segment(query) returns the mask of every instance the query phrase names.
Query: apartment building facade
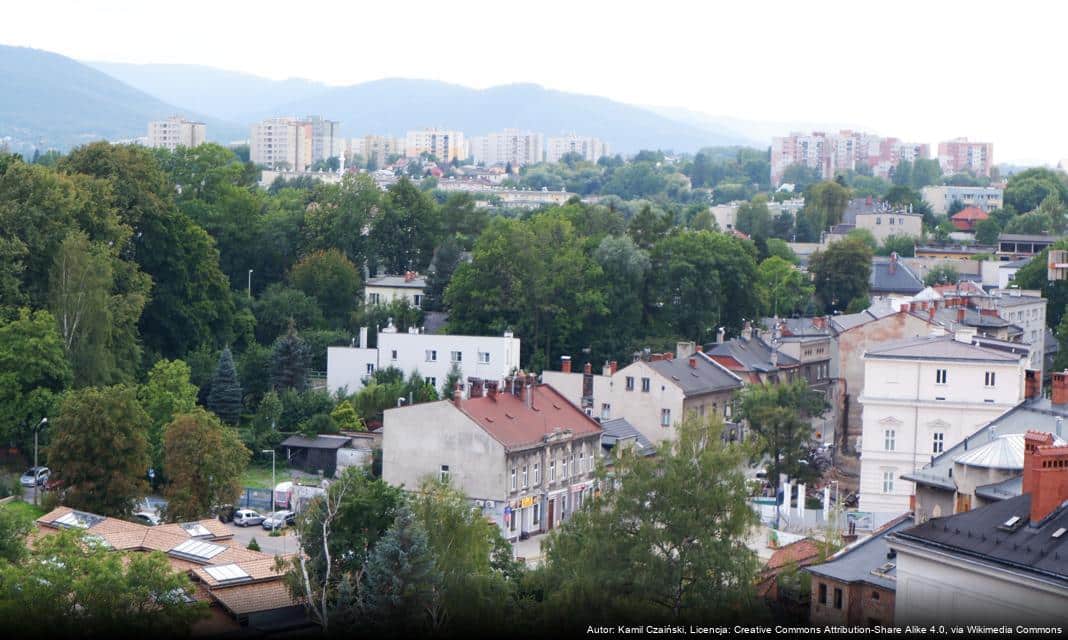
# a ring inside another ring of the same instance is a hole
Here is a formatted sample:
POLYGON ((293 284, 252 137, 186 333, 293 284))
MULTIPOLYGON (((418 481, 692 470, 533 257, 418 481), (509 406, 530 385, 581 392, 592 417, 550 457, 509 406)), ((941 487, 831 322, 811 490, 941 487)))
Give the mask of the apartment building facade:
POLYGON ((1003 189, 996 187, 980 187, 939 185, 923 187, 921 191, 922 197, 936 215, 946 215, 955 200, 966 207, 973 206, 987 212, 1003 207, 1003 189))
POLYGON ((428 129, 407 132, 405 140, 405 155, 409 158, 419 158, 423 153, 427 153, 435 157, 440 162, 447 163, 457 160, 465 160, 468 156, 468 151, 463 132, 454 130, 428 129))
POLYGON ((312 157, 313 141, 313 128, 311 123, 290 117, 268 118, 251 126, 250 137, 250 159, 253 163, 276 169, 287 169, 299 172, 307 170, 313 161, 312 157))
POLYGON ((324 161, 333 157, 341 157, 344 152, 344 140, 341 136, 340 122, 327 120, 319 116, 305 116, 304 122, 311 124, 311 162, 324 161))
POLYGON ((206 139, 206 123, 190 121, 180 116, 173 116, 167 119, 148 122, 148 146, 154 148, 165 148, 172 151, 179 147, 193 148, 205 143, 206 139))
POLYGON ((977 176, 983 176, 990 177, 993 165, 993 144, 986 142, 970 142, 966 137, 962 137, 939 143, 938 148, 938 158, 943 174, 948 175, 960 173, 971 173, 977 176))
POLYGON ((484 136, 477 136, 470 139, 470 153, 476 164, 482 164, 488 167, 496 165, 510 165, 514 168, 530 164, 542 162, 544 155, 544 140, 542 134, 529 131, 523 131, 516 129, 506 129, 501 132, 491 133, 484 136))
POLYGON ((358 155, 365 165, 372 163, 375 168, 381 168, 387 166, 391 157, 396 156, 404 157, 405 151, 405 140, 401 138, 396 138, 389 136, 367 135, 360 138, 354 138, 350 141, 349 150, 350 161, 358 155))
POLYGON ((931 152, 927 144, 906 142, 890 137, 886 138, 866 133, 843 130, 836 133, 815 131, 808 133, 794 132, 787 136, 773 138, 771 154, 771 181, 773 186, 780 186, 786 168, 792 165, 800 165, 819 170, 822 179, 832 179, 837 172, 857 169, 859 165, 865 165, 878 177, 889 178, 899 162, 928 158, 931 152))
POLYGON ((562 157, 571 153, 579 154, 585 160, 591 162, 597 162, 601 157, 610 155, 609 145, 594 137, 582 136, 570 134, 565 136, 551 137, 547 138, 545 146, 545 160, 552 163, 559 162, 562 157))

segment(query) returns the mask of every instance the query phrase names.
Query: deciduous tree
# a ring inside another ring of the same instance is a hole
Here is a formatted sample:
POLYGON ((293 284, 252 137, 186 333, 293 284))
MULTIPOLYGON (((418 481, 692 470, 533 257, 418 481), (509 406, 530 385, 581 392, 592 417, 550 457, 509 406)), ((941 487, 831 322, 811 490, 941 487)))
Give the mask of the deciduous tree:
POLYGON ((164 471, 168 481, 165 491, 168 502, 165 512, 168 520, 179 521, 210 517, 215 506, 234 503, 241 491, 241 479, 251 455, 233 428, 223 425, 215 415, 199 408, 187 413, 179 414, 166 426, 164 438, 164 471))

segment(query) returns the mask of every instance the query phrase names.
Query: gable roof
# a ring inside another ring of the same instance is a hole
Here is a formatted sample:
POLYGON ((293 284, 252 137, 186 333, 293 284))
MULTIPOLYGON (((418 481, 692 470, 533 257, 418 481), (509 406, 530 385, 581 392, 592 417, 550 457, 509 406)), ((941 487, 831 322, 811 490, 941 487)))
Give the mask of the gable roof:
POLYGON ((988 219, 989 215, 981 209, 975 206, 968 206, 952 216, 951 215, 951 220, 971 221, 978 221, 988 219))
POLYGON ((602 431, 602 446, 613 447, 620 441, 634 440, 640 455, 652 455, 655 451, 655 447, 646 437, 624 418, 615 418, 601 422, 602 431))
POLYGON ((1060 529, 1068 528, 1068 510, 1063 505, 1036 526, 1029 522, 1030 514, 1031 494, 1024 494, 972 510, 940 518, 933 518, 922 524, 895 533, 892 541, 913 543, 922 547, 935 548, 941 553, 971 558, 1018 572, 1023 572, 1057 582, 1063 587, 1068 585, 1068 535, 1052 536, 1060 529), (1006 526, 1014 516, 1022 526, 1006 526))
POLYGON ((426 288, 426 276, 419 275, 410 280, 406 280, 405 275, 383 275, 369 278, 366 282, 365 286, 378 287, 403 288, 422 289, 426 288))
POLYGON ((683 391, 684 396, 688 397, 740 388, 743 384, 739 377, 700 351, 687 358, 650 361, 645 362, 651 368, 683 391), (694 366, 690 367, 690 359, 694 360, 694 366))
POLYGON ((841 550, 824 563, 810 566, 805 569, 811 573, 847 583, 865 583, 891 590, 896 590, 896 561, 888 556, 890 549, 888 542, 888 535, 912 527, 912 514, 905 514, 893 520, 872 535, 841 550))
POLYGON ((602 427, 548 384, 536 384, 531 387, 532 397, 532 408, 528 408, 524 400, 502 388, 493 399, 487 395, 459 400, 459 409, 492 437, 509 450, 539 443, 546 437, 558 431, 569 430, 576 437, 602 433, 602 427))
POLYGON ((912 295, 921 292, 925 287, 923 282, 902 260, 897 260, 895 267, 891 269, 892 263, 891 259, 881 259, 875 258, 872 263, 869 279, 869 287, 872 293, 899 293, 912 295))
POLYGON ((780 351, 778 352, 777 365, 772 365, 771 358, 773 348, 759 336, 755 336, 749 339, 737 338, 711 345, 705 353, 710 356, 730 357, 739 363, 745 371, 768 372, 799 365, 800 361, 780 351))
POLYGON ((832 330, 836 335, 871 322, 879 320, 898 313, 898 309, 893 308, 889 302, 884 300, 876 300, 868 309, 854 314, 843 314, 831 316, 829 324, 832 330))
POLYGON ((338 449, 343 447, 351 442, 351 438, 346 436, 318 435, 311 438, 299 435, 294 435, 285 439, 281 444, 281 446, 296 448, 325 449, 338 449))
POLYGON ((867 358, 905 359, 926 360, 944 360, 1008 364, 1021 361, 1022 355, 1009 353, 959 341, 951 335, 942 336, 921 336, 882 344, 868 350, 863 357, 867 358))

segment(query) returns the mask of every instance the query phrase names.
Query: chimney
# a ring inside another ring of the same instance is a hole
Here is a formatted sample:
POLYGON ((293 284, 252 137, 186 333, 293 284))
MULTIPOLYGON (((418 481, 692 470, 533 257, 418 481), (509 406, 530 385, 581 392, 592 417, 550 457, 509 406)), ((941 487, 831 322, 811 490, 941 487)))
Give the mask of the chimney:
POLYGON ((609 362, 609 366, 611 375, 613 375, 617 372, 618 365, 617 361, 614 361, 614 360, 609 362))
POLYGON ((1052 373, 1051 380, 1051 403, 1057 405, 1062 405, 1068 403, 1068 370, 1052 373))
POLYGON ((483 380, 480 378, 474 377, 470 377, 467 379, 469 386, 469 398, 479 398, 483 396, 483 380))
POLYGON ((681 360, 695 353, 696 345, 694 341, 678 341, 676 347, 675 357, 681 360))
POLYGON ((664 352, 662 358, 663 360, 670 361, 674 359, 674 353, 670 352, 664 352))
POLYGON ((888 268, 888 273, 893 276, 896 272, 898 257, 896 252, 891 252, 890 257, 888 268))
POLYGON ((753 329, 751 323, 748 321, 746 321, 743 327, 742 332, 742 338, 747 341, 752 339, 753 329))
POLYGON ((717 344, 721 344, 724 342, 725 334, 725 327, 719 327, 717 331, 717 335, 716 340, 717 344))
POLYGON ((773 368, 777 368, 778 364, 779 354, 777 345, 773 345, 770 356, 770 363, 773 368))
POLYGON ((998 317, 998 313, 997 309, 987 309, 983 308, 985 309, 980 309, 980 315, 983 316, 994 317, 998 317))
POLYGON ((695 352, 698 353, 703 353, 703 345, 699 344, 695 344, 695 352))
POLYGON ((910 304, 908 303, 905 303, 901 304, 899 309, 901 313, 909 313, 910 311, 910 304))
POLYGON ((928 314, 929 316, 928 321, 933 323, 936 310, 934 306, 929 307, 929 312, 928 314))
POLYGON ((1034 370, 1025 370, 1025 398, 1031 399, 1040 397, 1042 388, 1039 372, 1034 370))
POLYGON ((1033 431, 1028 431, 1025 437, 1025 455, 1022 492, 1031 495, 1030 526, 1037 526, 1068 499, 1068 446, 1053 446, 1054 438, 1052 434, 1033 431))
POLYGON ((976 335, 977 331, 974 327, 960 327, 954 333, 954 340, 967 344, 971 344, 976 335))
POLYGON ((592 367, 591 363, 588 362, 584 364, 583 373, 583 374, 587 376, 592 375, 592 367))
POLYGON ((571 357, 568 355, 562 355, 561 358, 561 372, 566 373, 571 373, 572 369, 571 357))
POLYGON ((359 346, 362 348, 368 348, 368 327, 364 326, 365 327, 360 327, 359 334, 359 346))
POLYGON ((485 383, 486 391, 486 395, 490 400, 495 402, 497 398, 498 386, 498 381, 494 380, 487 380, 485 383))
POLYGON ((689 360, 689 367, 692 369, 696 369, 697 365, 697 358, 695 357, 690 357, 689 360))
POLYGON ((965 308, 961 307, 957 307, 957 323, 963 323, 965 316, 965 308))
POLYGON ((456 407, 460 407, 463 393, 461 383, 457 382, 454 386, 453 397, 453 402, 456 407))

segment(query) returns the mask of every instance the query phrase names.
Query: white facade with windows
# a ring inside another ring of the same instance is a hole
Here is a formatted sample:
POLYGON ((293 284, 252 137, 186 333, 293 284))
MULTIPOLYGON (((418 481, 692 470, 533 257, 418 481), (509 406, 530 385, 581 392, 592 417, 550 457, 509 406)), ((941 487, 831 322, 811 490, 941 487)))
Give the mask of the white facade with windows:
POLYGON ((517 129, 505 129, 504 131, 471 138, 470 143, 470 152, 475 162, 490 167, 496 165, 505 165, 510 164, 515 168, 529 164, 534 164, 542 161, 544 144, 542 134, 528 131, 521 131, 517 129))
POLYGON ((459 131, 431 129, 416 131, 408 131, 405 138, 406 149, 405 154, 407 158, 419 158, 423 153, 427 153, 435 157, 440 163, 448 163, 454 160, 463 160, 467 158, 468 152, 463 132, 459 131))
POLYGON ((206 127, 205 123, 189 121, 177 115, 163 120, 149 122, 148 129, 148 146, 154 148, 165 148, 172 151, 179 147, 193 148, 205 143, 206 137, 206 127))
POLYGON ((269 118, 259 123, 252 125, 250 133, 250 159, 252 163, 278 169, 288 169, 294 171, 306 171, 312 163, 313 135, 313 128, 311 123, 297 120, 291 117, 269 118))
POLYGON ((609 145, 596 138, 572 135, 548 138, 546 142, 546 161, 555 163, 560 161, 563 156, 572 153, 577 153, 588 162, 597 162, 601 157, 610 155, 609 145))
POLYGON ((440 394, 444 384, 454 364, 460 369, 462 383, 469 377, 477 377, 488 380, 501 380, 519 368, 520 340, 507 331, 503 336, 466 336, 417 333, 414 329, 406 333, 398 332, 392 325, 378 332, 378 348, 348 347, 328 347, 327 387, 331 393, 345 388, 350 394, 362 389, 364 379, 375 370, 393 367, 402 370, 406 376, 416 372, 430 381, 440 394))
POLYGON ((948 449, 1022 401, 1024 397, 1025 357, 975 346, 948 335, 910 339, 877 347, 865 353, 865 385, 859 401, 862 407, 860 510, 884 513, 900 513, 909 510, 913 484, 900 478, 925 465, 931 457, 948 449))

